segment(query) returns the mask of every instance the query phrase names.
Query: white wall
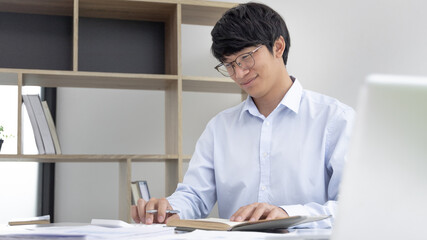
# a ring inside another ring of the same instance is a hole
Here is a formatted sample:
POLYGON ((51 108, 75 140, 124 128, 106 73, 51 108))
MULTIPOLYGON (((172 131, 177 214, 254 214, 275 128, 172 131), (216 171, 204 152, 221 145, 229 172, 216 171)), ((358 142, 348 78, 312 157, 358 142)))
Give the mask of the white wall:
MULTIPOLYGON (((39 208, 39 199, 38 195, 40 190, 38 182, 39 176, 39 163, 31 162, 0 162, 0 187, 1 191, 0 198, 0 225, 5 224, 13 219, 36 216, 39 208)), ((17 104, 18 86, 6 86, 2 85, 0 88, 0 123, 4 128, 4 134, 12 136, 5 139, 1 149, 0 154, 17 154, 17 112, 18 108, 17 104)), ((36 154, 38 153, 33 132, 27 111, 24 106, 22 113, 22 118, 23 122, 22 129, 23 136, 22 141, 23 150, 24 154, 36 154)), ((24 87, 22 94, 40 94, 40 87, 24 87)))
MULTIPOLYGON (((351 0, 346 1, 334 0, 266 0, 262 2, 271 6, 284 17, 288 25, 292 41, 288 63, 289 72, 299 78, 305 88, 317 91, 337 98, 355 108, 358 90, 366 75, 374 72, 400 74, 427 75, 427 49, 424 45, 427 41, 427 17, 422 11, 427 8, 427 2, 420 0, 351 0)), ((110 90, 58 89, 58 132, 64 153, 164 153, 164 96, 162 92, 110 90)), ((118 163, 81 163, 65 164, 57 164, 56 183, 56 221, 88 221, 92 218, 118 218, 118 163)), ((183 111, 184 153, 191 154, 195 143, 208 120, 217 112, 238 103, 241 96, 234 94, 185 93, 183 97, 183 111)), ((210 27, 190 26, 183 26, 183 70, 185 74, 216 76, 212 68, 216 62, 210 55, 210 27)), ((133 179, 148 179, 152 196, 160 197, 164 196, 164 172, 162 163, 138 163, 132 171, 133 179)))

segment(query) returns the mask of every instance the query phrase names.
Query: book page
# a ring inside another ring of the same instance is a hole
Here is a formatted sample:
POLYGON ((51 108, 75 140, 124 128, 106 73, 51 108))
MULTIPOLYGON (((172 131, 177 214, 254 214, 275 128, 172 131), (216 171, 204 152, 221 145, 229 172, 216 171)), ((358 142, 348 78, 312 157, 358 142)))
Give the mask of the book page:
POLYGON ((195 219, 195 221, 211 222, 224 223, 232 227, 236 225, 238 225, 246 222, 247 221, 239 222, 233 222, 228 219, 216 218, 207 218, 203 219, 195 219))

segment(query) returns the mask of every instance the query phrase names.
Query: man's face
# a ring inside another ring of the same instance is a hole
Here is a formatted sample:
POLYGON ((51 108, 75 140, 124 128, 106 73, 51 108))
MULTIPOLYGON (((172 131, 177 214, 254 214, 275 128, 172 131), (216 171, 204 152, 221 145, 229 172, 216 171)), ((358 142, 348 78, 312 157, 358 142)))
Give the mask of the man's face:
MULTIPOLYGON (((238 85, 241 88, 252 97, 256 99, 261 98, 269 94, 274 87, 277 76, 277 66, 283 67, 285 65, 278 65, 277 60, 273 56, 266 46, 262 46, 258 50, 251 55, 255 63, 252 68, 246 69, 239 66, 236 63, 232 63, 234 68, 235 73, 231 77, 238 85)), ((230 63, 243 54, 249 53, 257 48, 259 46, 252 46, 243 49, 240 51, 224 58, 224 64, 230 63)))

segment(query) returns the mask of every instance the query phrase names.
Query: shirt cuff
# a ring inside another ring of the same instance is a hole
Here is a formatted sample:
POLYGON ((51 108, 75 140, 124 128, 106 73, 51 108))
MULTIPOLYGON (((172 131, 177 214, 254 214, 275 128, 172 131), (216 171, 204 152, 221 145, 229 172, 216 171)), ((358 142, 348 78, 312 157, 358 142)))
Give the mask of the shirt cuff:
POLYGON ((171 197, 170 196, 166 198, 171 206, 173 208, 171 209, 178 210, 181 212, 177 214, 180 218, 181 219, 185 219, 185 216, 183 216, 184 212, 183 214, 183 209, 181 209, 176 205, 174 203, 171 197))
POLYGON ((299 204, 297 205, 287 205, 279 206, 290 216, 299 216, 297 215, 304 216, 309 216, 310 214, 304 206, 299 204))

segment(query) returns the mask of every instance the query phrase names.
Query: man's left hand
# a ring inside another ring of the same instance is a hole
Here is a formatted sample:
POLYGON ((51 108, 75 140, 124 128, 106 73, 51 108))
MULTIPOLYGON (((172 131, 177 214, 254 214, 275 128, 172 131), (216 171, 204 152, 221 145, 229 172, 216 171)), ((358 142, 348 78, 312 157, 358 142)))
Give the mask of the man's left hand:
POLYGON ((265 219, 269 220, 274 219, 288 217, 288 215, 285 210, 277 206, 272 205, 267 203, 252 203, 254 204, 247 205, 240 208, 231 216, 230 220, 233 221, 243 221, 247 220, 252 221, 256 221, 261 219, 265 219))

